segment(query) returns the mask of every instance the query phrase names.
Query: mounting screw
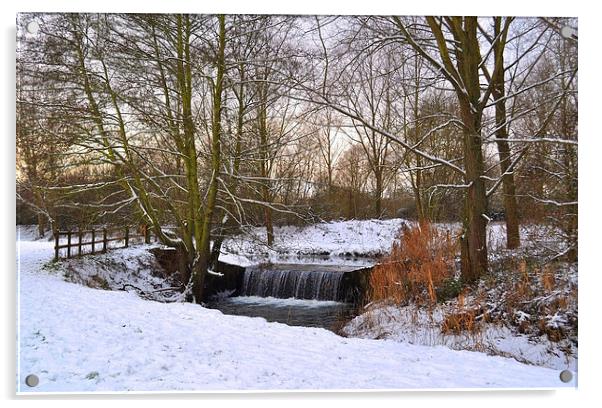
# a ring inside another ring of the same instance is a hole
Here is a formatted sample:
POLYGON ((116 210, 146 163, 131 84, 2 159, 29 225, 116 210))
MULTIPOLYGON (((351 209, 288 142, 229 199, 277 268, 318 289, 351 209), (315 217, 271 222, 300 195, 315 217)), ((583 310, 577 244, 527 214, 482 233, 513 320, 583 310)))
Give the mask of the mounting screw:
POLYGON ((560 29, 560 33, 563 38, 576 40, 578 37, 577 30, 569 26, 564 26, 560 29))
POLYGON ((26 25, 26 29, 28 33, 36 35, 35 34, 38 32, 39 28, 39 24, 35 21, 31 21, 26 25))
POLYGON ((565 383, 567 383, 571 381, 573 376, 571 371, 567 370, 563 370, 560 374, 560 380, 565 383))
POLYGON ((39 383, 39 379, 36 375, 32 374, 29 374, 25 379, 25 383, 30 387, 34 387, 38 385, 39 383))

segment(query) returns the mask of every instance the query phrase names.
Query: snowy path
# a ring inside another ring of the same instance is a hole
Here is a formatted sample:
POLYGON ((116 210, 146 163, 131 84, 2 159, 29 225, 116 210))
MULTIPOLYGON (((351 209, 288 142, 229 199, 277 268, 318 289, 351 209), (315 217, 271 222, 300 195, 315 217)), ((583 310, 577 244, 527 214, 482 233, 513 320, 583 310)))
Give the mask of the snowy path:
POLYGON ((342 338, 326 330, 292 327, 255 318, 227 316, 218 311, 191 304, 167 304, 145 301, 130 293, 97 290, 69 283, 40 269, 41 264, 52 258, 51 242, 17 242, 20 276, 20 326, 18 390, 22 392, 41 391, 214 390, 286 389, 362 389, 504 387, 559 387, 558 371, 521 364, 513 360, 465 351, 453 351, 443 347, 416 346, 392 341, 342 338), (31 372, 40 376, 40 384, 35 388, 26 387, 23 379, 31 372))

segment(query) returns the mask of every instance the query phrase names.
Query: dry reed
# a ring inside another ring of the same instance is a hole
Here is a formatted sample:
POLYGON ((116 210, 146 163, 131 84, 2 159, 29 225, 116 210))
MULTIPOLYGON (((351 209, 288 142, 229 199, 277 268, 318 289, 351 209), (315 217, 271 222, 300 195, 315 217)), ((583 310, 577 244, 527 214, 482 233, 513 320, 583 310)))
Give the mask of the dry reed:
POLYGON ((392 248, 391 253, 375 267, 371 276, 371 297, 373 301, 392 301, 398 304, 410 302, 434 304, 437 300, 436 288, 446 279, 453 277, 456 251, 456 246, 448 231, 443 231, 426 222, 409 226, 405 226, 400 230, 398 239, 392 248))

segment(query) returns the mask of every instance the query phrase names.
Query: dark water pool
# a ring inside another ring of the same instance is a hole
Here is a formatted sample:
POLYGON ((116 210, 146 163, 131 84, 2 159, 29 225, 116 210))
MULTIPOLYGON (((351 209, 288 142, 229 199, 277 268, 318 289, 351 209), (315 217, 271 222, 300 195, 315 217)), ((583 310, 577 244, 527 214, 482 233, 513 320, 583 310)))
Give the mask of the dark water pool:
POLYGON ((219 310, 225 314, 255 317, 262 317, 271 322, 277 322, 295 326, 317 327, 332 330, 337 329, 343 320, 350 318, 354 313, 353 305, 346 303, 330 301, 295 299, 283 299, 268 297, 242 296, 209 302, 208 307, 219 310))

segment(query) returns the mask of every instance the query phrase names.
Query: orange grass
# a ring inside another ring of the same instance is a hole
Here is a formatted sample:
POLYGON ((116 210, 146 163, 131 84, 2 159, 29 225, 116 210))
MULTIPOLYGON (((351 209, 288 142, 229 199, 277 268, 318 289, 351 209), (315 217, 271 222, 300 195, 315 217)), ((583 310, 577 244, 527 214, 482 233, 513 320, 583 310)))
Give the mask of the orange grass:
POLYGON ((410 301, 433 304, 437 302, 436 288, 442 281, 453 276, 456 247, 449 232, 439 230, 426 221, 422 223, 402 228, 399 233, 398 240, 393 246, 390 254, 375 267, 371 275, 370 285, 371 289, 371 297, 373 301, 386 300, 399 304, 410 301))

